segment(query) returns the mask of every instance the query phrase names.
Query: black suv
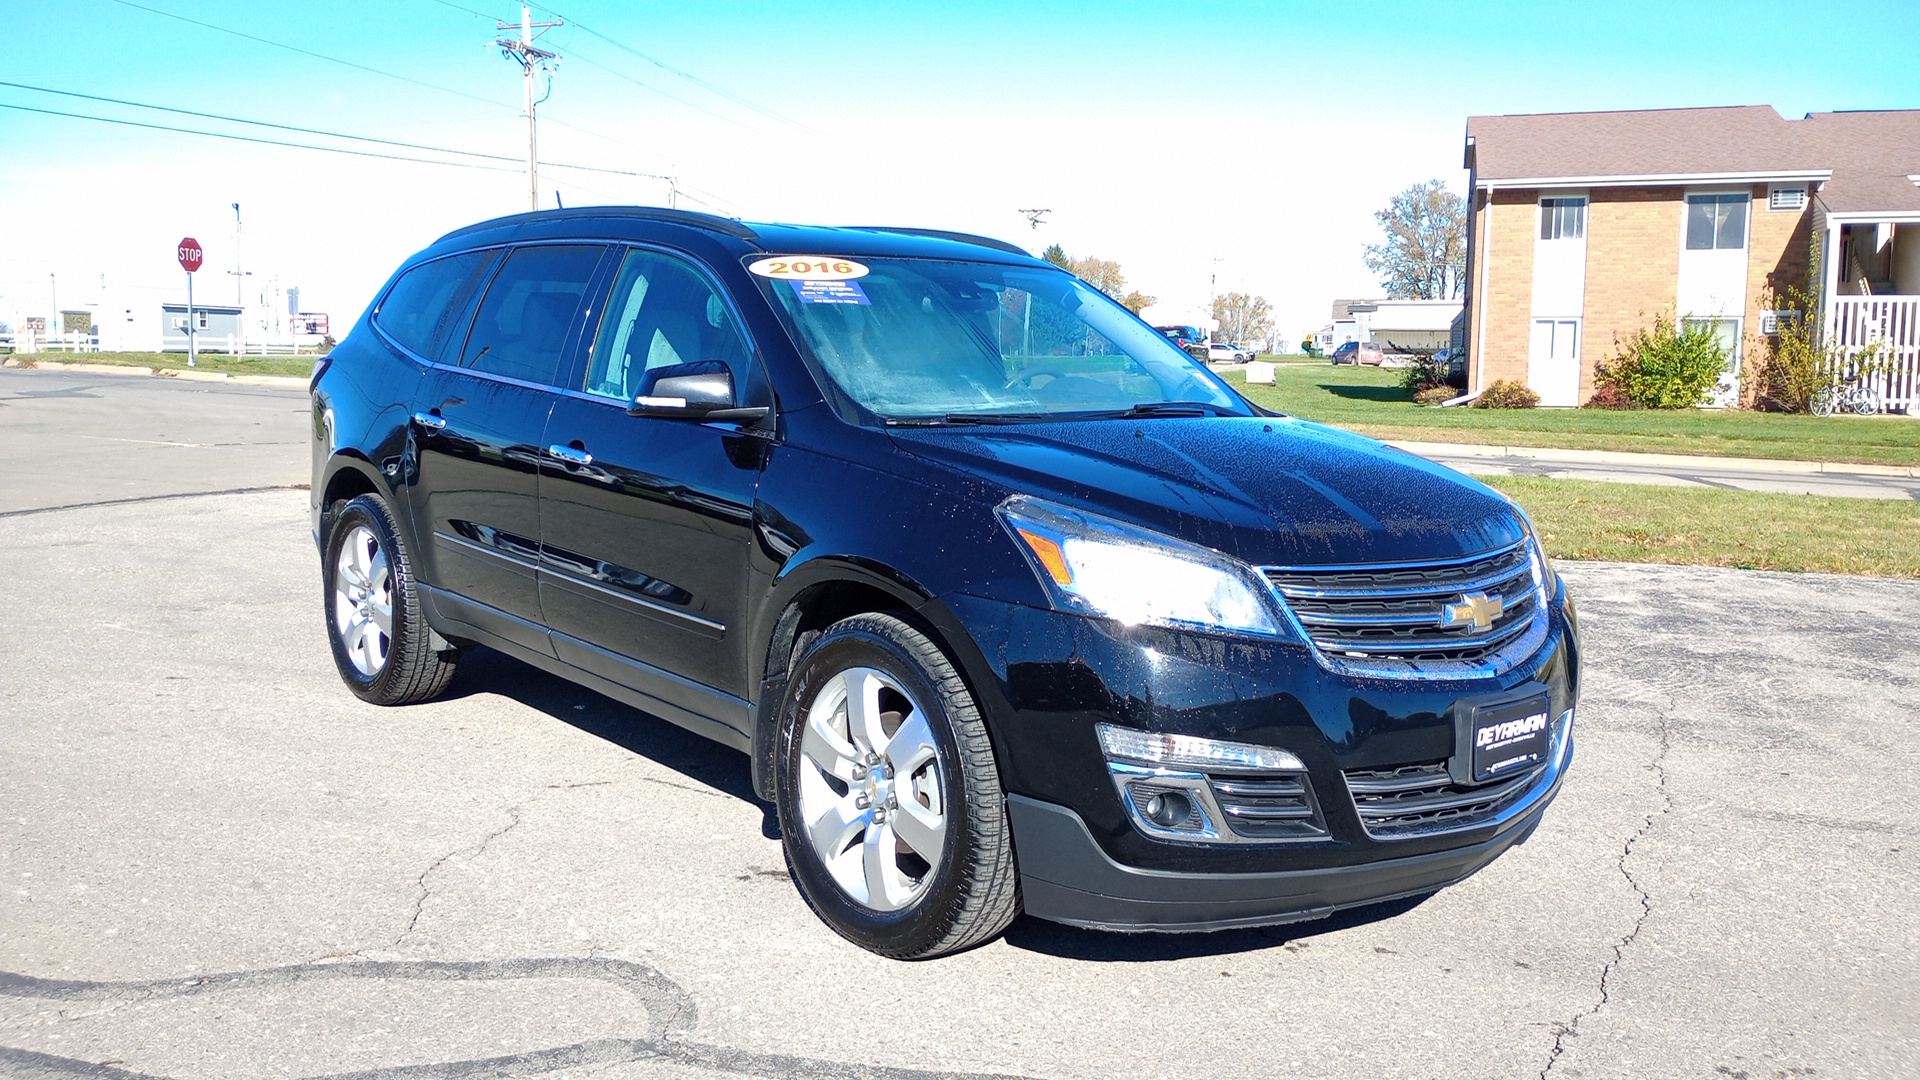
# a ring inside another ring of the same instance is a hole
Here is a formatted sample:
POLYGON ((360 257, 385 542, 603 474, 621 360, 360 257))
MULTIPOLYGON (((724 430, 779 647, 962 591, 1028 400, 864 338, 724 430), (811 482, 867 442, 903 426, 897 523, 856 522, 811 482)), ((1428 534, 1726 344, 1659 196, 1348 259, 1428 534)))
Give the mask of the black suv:
POLYGON ((814 911, 843 936, 889 957, 929 957, 989 940, 1018 914, 1111 929, 1204 930, 1320 917, 1345 906, 1425 893, 1468 876, 1532 832, 1568 767, 1578 671, 1574 610, 1519 508, 1475 481, 1365 438, 1263 411, 1120 305, 1056 267, 996 240, 924 230, 760 225, 666 210, 595 208, 516 215, 453 232, 405 263, 313 379, 313 510, 333 657, 352 691, 377 704, 416 702, 444 690, 462 650, 480 643, 747 752, 755 791, 776 804, 792 877, 814 911))

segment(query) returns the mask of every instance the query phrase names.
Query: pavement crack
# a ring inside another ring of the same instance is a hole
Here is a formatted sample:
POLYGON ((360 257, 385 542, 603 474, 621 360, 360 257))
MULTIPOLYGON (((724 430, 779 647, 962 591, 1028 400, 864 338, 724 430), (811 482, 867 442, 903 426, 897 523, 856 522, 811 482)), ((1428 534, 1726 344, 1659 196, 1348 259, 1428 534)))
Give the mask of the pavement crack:
POLYGON ((1656 774, 1660 805, 1646 815, 1641 825, 1625 841, 1616 862, 1619 872, 1636 895, 1641 909, 1630 928, 1611 948, 1612 955, 1602 966, 1597 982, 1597 999, 1589 1008, 1556 1027, 1554 1040, 1547 1062, 1539 1074, 1540 1080, 1547 1080, 1567 1048, 1567 1038, 1577 1036, 1580 1020, 1598 1015, 1611 1001, 1611 977, 1627 950, 1637 939, 1652 913, 1652 895, 1630 867, 1629 860, 1638 841, 1648 834, 1656 823, 1673 811, 1673 801, 1668 785, 1668 775, 1664 763, 1671 749, 1671 723, 1678 710, 1677 697, 1669 691, 1669 707, 1659 715, 1657 752, 1647 766, 1656 774))
POLYGON ((516 828, 522 821, 523 805, 507 807, 508 823, 488 834, 475 844, 451 851, 434 860, 419 876, 416 883, 419 892, 406 927, 392 942, 388 948, 397 948, 415 929, 432 891, 427 880, 448 861, 458 855, 476 859, 497 839, 516 828))

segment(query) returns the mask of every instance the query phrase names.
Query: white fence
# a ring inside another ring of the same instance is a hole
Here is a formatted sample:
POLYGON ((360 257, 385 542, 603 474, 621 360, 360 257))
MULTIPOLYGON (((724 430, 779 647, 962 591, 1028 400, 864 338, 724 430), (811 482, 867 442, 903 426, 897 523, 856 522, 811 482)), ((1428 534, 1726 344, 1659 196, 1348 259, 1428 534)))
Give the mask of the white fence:
POLYGON ((1828 328, 1829 344, 1834 347, 1841 361, 1838 377, 1848 379, 1859 373, 1861 355, 1877 345, 1874 372, 1867 377, 1880 392, 1888 411, 1920 412, 1920 296, 1851 296, 1835 298, 1828 328))

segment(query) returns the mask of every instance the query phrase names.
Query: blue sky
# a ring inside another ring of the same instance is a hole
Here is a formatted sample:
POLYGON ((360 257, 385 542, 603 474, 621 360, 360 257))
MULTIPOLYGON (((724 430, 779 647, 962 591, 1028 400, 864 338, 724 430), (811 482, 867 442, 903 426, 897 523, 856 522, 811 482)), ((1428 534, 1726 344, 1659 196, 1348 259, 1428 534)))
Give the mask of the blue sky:
MULTIPOLYGON (((1920 107, 1920 69, 1884 46, 1920 40, 1920 3, 1856 3, 1841 17, 1796 4, 1614 4, 1598 10, 1533 5, 1013 3, 851 5, 729 2, 665 5, 556 2, 571 23, 542 38, 564 56, 541 118, 542 159, 675 176, 685 195, 749 220, 910 224, 963 229, 1120 260, 1131 284, 1161 298, 1166 319, 1204 306, 1211 287, 1265 294, 1295 337, 1320 324, 1330 298, 1375 292, 1359 256, 1376 234, 1371 214, 1395 191, 1435 176, 1460 189, 1463 127, 1468 114, 1767 103, 1791 118, 1811 110, 1920 107), (1036 231, 1016 211, 1035 205, 1054 211, 1036 231), (607 37, 698 78, 690 80, 608 43, 607 37)), ((453 226, 526 208, 525 173, 448 168, 233 142, 0 109, 0 318, 62 304, 173 299, 185 290, 170 253, 179 236, 193 233, 209 250, 202 297, 233 288, 233 201, 242 203, 244 262, 254 288, 300 285, 304 303, 346 326, 397 261, 453 226)), ((338 132, 513 155, 525 153, 518 69, 491 47, 494 17, 517 17, 519 7, 482 0, 282 4, 189 0, 65 0, 56 6, 8 0, 2 9, 18 43, 0 80, 338 132), (440 91, 181 21, 195 20, 438 86, 440 91)), ((339 146, 338 141, 0 87, 0 103, 339 146)), ((545 169, 542 201, 664 203, 668 186, 658 180, 545 169)))

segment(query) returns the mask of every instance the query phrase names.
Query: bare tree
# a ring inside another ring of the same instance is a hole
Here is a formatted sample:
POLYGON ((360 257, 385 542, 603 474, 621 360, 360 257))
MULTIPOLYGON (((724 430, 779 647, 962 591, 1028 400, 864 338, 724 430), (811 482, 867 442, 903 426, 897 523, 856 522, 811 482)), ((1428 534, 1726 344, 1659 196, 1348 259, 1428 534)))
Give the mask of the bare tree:
POLYGON ((1401 299, 1453 299, 1461 294, 1465 269, 1465 204, 1460 197, 1447 190, 1442 180, 1436 179, 1412 186, 1392 198, 1386 208, 1374 215, 1386 235, 1386 243, 1366 245, 1364 260, 1369 269, 1380 276, 1382 286, 1389 297, 1401 299))
POLYGON ((1264 337, 1273 325, 1270 304, 1262 297, 1236 292, 1230 292, 1213 299, 1212 316, 1218 326, 1217 336, 1226 341, 1240 343, 1264 337))

